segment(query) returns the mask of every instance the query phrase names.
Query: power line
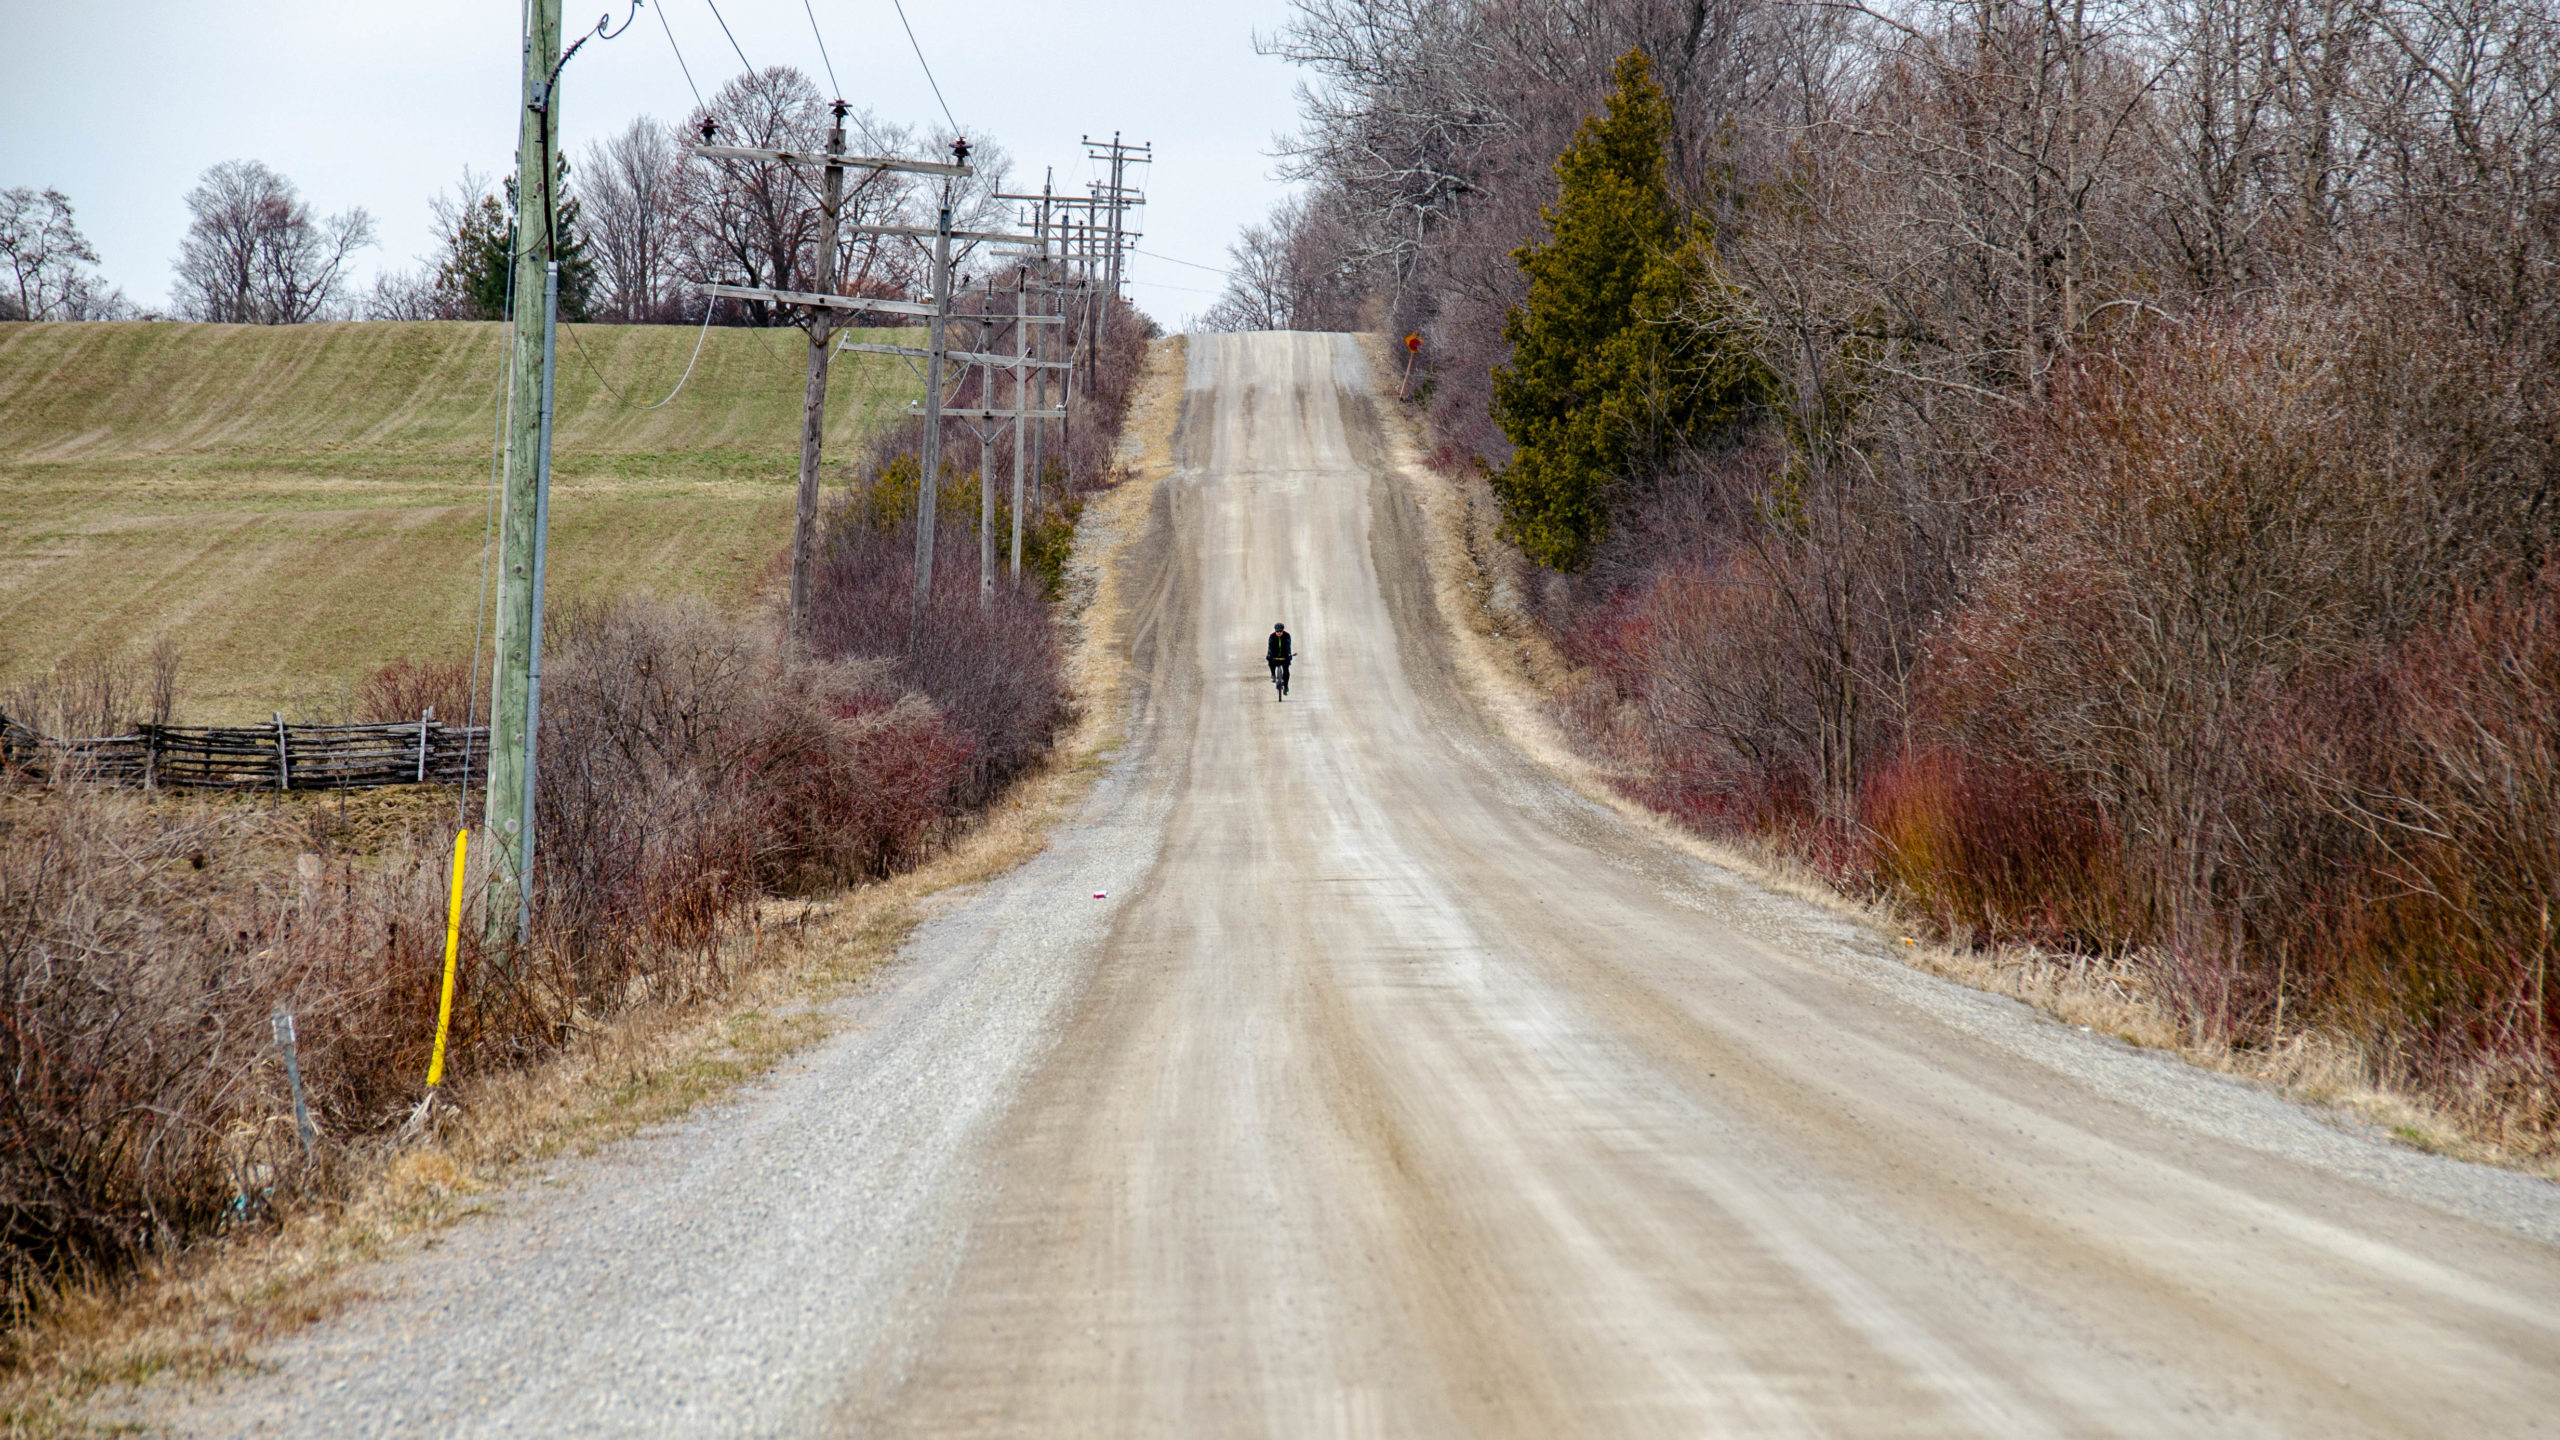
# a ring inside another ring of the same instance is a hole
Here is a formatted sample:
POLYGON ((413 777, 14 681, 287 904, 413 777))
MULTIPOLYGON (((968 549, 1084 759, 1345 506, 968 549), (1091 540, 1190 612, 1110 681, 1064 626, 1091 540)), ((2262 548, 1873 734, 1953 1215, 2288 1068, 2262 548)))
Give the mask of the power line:
POLYGON ((904 13, 902 0, 893 0, 893 5, 910 40, 911 47, 955 136, 959 134, 960 128, 952 114, 915 36, 912 27, 904 13))
POLYGON ((1231 275, 1232 271, 1225 267, 1205 265, 1145 250, 1139 247, 1131 246, 1131 251, 1151 258, 1210 272, 1231 275))
POLYGON ((650 411, 661 408, 672 402, 685 386, 698 361, 717 302, 715 297, 707 300, 703 322, 690 358, 674 389, 659 401, 649 405, 636 405, 606 378, 585 350, 574 326, 564 325, 558 327, 568 335, 581 359, 601 386, 627 408, 650 411))
MULTIPOLYGON (((836 97, 840 103, 845 92, 832 69, 831 57, 826 46, 810 0, 804 0, 804 9, 810 24, 836 97)), ((877 153, 884 149, 877 137, 869 128, 864 112, 854 111, 850 116, 872 150, 877 153)))
POLYGON ((738 56, 745 71, 751 75, 755 73, 753 64, 749 62, 717 7, 716 0, 705 0, 707 4, 738 56))
POLYGON ((687 82, 689 90, 694 94, 698 109, 707 109, 707 105, 703 100, 672 32, 671 25, 667 20, 665 8, 661 6, 658 11, 663 29, 669 41, 670 47, 687 82))
POLYGON ((819 28, 810 0, 804 0, 804 12, 806 12, 834 93, 840 99, 845 92, 832 69, 832 63, 819 28))

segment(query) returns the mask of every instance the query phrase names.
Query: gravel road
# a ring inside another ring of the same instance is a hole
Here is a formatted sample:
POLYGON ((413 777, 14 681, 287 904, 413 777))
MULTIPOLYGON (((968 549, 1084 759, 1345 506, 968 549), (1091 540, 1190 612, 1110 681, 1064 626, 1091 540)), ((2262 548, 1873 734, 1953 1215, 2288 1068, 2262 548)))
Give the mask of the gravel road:
POLYGON ((1033 862, 947 905, 886 982, 842 1003, 842 1031, 736 1101, 532 1183, 439 1245, 383 1263, 367 1302, 274 1348, 262 1373, 152 1396, 154 1418, 183 1433, 546 1435, 2513 1435, 2560 1423, 2560 1187, 2400 1149, 2270 1097, 1899 966, 1877 935, 1660 846, 1563 787, 1496 737, 1460 682, 1428 590, 1419 511, 1385 454, 1361 354, 1345 336, 1194 336, 1176 459, 1133 579, 1131 735, 1078 818, 1033 862), (1307 655, 1285 704, 1263 678, 1260 637, 1285 618, 1307 655))

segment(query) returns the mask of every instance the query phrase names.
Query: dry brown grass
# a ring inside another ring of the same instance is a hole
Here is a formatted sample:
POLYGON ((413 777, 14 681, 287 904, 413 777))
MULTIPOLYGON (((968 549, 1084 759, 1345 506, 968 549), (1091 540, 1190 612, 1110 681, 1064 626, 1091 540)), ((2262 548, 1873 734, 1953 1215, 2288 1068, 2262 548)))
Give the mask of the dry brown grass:
MULTIPOLYGON (((2349 1035, 2292 1028, 2271 1045, 2243 1048, 2191 1024, 2139 964, 2009 946, 1968 949, 1921 939, 1913 922, 1882 901, 1845 895, 1809 866, 1776 846, 1707 839, 1629 797, 1619 782, 1633 778, 1576 744, 1559 720, 1559 704, 1578 684, 1574 665, 1529 619, 1520 589, 1525 567, 1494 534, 1500 515, 1487 485, 1471 472, 1444 474, 1428 466, 1421 418, 1388 404, 1389 459, 1410 487, 1430 526, 1428 564, 1466 684, 1515 745, 1578 790, 1658 841, 1874 930, 1922 971, 2026 1002, 2069 1024, 2170 1053, 2198 1066, 2269 1085, 2289 1098, 2330 1109, 2341 1121, 2374 1125, 2411 1147, 2560 1179, 2560 1159, 2506 1142, 2498 1119, 2497 1076, 2485 1072, 2465 1082, 2466 1094, 2445 1094, 2393 1083, 2390 1059, 2349 1035)), ((1395 374, 1388 337, 1366 335, 1373 373, 1395 374)))
MULTIPOLYGON (((323 1319, 364 1296, 363 1262, 438 1241, 438 1232, 479 1212, 482 1197, 549 1156, 588 1153, 730 1092, 834 1031, 825 1003, 855 990, 888 965, 935 895, 993 878, 1040 852, 1099 775, 1120 737, 1125 691, 1121 555, 1144 534, 1154 486, 1172 470, 1170 446, 1184 372, 1184 344, 1177 336, 1154 344, 1116 456, 1122 480, 1086 507, 1069 571, 1068 674, 1078 717, 1045 762, 979 815, 940 855, 915 870, 822 901, 769 901, 754 929, 731 941, 730 988, 698 1007, 637 1007, 587 1031, 550 1062, 530 1069, 448 1081, 452 1107, 422 1141, 361 1156, 342 1199, 291 1213, 278 1228, 161 1259, 114 1283, 71 1283, 55 1288, 36 1321, 10 1337, 12 1363, 0 1373, 0 1436, 96 1434, 87 1412, 93 1398, 164 1376, 210 1376, 248 1363, 261 1342, 323 1319)), ((385 791, 381 795, 296 801, 318 811, 334 805, 353 834, 387 834, 411 818, 420 796, 385 791)))

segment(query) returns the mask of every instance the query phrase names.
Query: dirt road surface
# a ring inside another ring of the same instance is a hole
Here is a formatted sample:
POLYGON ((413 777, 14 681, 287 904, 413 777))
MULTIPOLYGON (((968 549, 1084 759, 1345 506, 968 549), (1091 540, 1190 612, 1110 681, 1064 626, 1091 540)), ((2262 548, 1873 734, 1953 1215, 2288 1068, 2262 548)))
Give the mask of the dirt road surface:
POLYGON ((1162 484, 1129 634, 1137 680, 1128 742, 1081 814, 1036 861, 956 902, 923 930, 894 979, 845 1003, 843 1032, 741 1100, 559 1172, 373 1278, 380 1297, 277 1347, 270 1371, 167 1402, 158 1419, 201 1434, 1490 1436, 1729 1435, 2513 1435, 2560 1422, 2560 1194, 2544 1182, 2397 1149, 2267 1096, 1901 967, 1881 937, 1640 836, 1504 744, 1462 683, 1428 585, 1414 482, 1389 466, 1360 351, 1343 336, 1195 336, 1174 474, 1162 484), (1260 640, 1286 619, 1306 656, 1285 704, 1264 679, 1260 640))

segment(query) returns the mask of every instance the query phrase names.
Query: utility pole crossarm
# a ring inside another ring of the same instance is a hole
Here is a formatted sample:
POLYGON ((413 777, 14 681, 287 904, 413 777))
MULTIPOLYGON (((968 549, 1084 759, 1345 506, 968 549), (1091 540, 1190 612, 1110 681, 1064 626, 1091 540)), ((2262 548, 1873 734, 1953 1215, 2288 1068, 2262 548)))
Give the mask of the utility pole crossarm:
MULTIPOLYGON (((1012 366, 1018 363, 1037 368, 1069 369, 1068 362, 1036 361, 1017 361, 1016 356, 944 349, 941 353, 945 359, 977 364, 1012 366)), ((904 356, 930 359, 935 352, 924 348, 870 343, 843 343, 839 348, 846 351, 904 356)), ((961 413, 956 411, 945 411, 946 415, 961 413)))
POLYGON ((932 227, 904 225, 846 225, 845 229, 854 233, 922 238, 934 238, 947 235, 951 239, 1007 244, 1038 244, 1036 236, 1004 232, 960 230, 956 229, 945 231, 932 227))
POLYGON ((789 164, 822 166, 835 165, 843 168, 920 174, 964 178, 974 173, 966 164, 953 164, 887 157, 847 155, 831 157, 822 151, 775 150, 698 144, 691 147, 695 154, 704 158, 745 160, 789 164))
POLYGON ((764 301, 770 303, 799 305, 854 312, 869 311, 892 314, 930 316, 938 313, 934 306, 920 302, 874 299, 723 284, 704 286, 706 293, 717 297, 764 301))

